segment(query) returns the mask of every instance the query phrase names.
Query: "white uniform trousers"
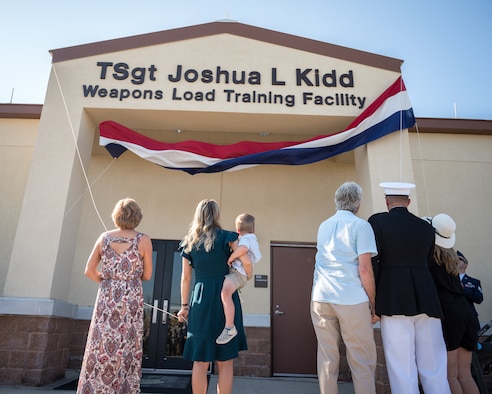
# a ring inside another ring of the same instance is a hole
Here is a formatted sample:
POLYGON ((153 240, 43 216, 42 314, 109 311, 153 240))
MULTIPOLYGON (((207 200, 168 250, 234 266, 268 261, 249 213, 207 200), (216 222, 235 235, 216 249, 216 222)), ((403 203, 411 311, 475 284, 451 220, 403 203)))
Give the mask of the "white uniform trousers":
POLYGON ((408 316, 398 315, 381 317, 381 333, 388 374, 392 393, 399 394, 419 394, 418 378, 426 394, 449 394, 450 390, 447 378, 447 353, 443 337, 441 322, 438 318, 432 318, 425 314, 421 314, 414 316, 408 316))

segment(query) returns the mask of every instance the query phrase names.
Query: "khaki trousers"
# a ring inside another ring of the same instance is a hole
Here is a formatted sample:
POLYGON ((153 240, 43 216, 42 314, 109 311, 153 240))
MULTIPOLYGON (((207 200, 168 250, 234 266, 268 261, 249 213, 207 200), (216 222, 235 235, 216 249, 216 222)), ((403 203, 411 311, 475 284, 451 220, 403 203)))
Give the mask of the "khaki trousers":
POLYGON ((377 358, 374 335, 369 306, 369 302, 353 305, 341 305, 311 301, 311 316, 318 342, 317 361, 318 377, 321 394, 338 394, 339 354, 340 339, 345 343, 347 359, 351 372, 355 394, 375 394, 375 373, 377 358))

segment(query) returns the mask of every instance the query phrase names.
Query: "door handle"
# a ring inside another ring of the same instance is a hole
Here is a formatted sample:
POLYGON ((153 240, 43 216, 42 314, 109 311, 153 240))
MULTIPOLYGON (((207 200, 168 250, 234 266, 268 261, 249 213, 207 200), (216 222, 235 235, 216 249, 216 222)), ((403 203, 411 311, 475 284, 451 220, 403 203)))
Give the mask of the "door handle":
POLYGON ((152 319, 152 323, 155 324, 157 321, 158 303, 158 300, 154 300, 153 305, 152 319))
POLYGON ((168 304, 168 300, 163 300, 163 310, 164 312, 162 314, 162 324, 166 324, 167 322, 168 304))
POLYGON ((276 305, 275 308, 276 308, 274 312, 277 315, 282 315, 285 313, 277 308, 279 308, 279 305, 276 305))

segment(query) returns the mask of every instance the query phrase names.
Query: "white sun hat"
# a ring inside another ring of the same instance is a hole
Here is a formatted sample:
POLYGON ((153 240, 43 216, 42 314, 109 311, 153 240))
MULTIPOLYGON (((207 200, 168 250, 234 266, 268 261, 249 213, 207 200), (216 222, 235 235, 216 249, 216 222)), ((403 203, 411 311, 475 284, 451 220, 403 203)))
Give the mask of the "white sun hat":
POLYGON ((455 244, 456 239, 455 232, 456 228, 456 224, 452 218, 446 214, 442 213, 431 217, 424 217, 422 218, 430 223, 433 227, 435 231, 435 241, 436 245, 440 246, 446 249, 452 248, 455 244))

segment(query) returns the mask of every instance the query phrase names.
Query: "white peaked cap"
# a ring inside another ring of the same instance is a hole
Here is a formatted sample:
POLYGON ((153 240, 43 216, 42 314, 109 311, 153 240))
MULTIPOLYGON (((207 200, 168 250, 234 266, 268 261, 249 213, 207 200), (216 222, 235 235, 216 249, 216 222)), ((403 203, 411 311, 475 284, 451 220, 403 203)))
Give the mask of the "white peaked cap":
POLYGON ((415 188, 415 184, 402 182, 384 182, 379 184, 379 186, 383 188, 385 193, 385 195, 398 195, 409 196, 410 194, 411 189, 415 188))

